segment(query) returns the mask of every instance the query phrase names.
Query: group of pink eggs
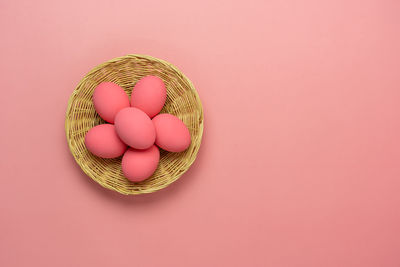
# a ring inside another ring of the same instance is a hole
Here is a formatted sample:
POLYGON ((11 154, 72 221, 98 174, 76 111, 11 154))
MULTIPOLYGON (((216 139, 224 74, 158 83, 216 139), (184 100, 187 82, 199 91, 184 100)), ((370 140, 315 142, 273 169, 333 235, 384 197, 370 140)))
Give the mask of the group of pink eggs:
POLYGON ((159 77, 153 76, 146 76, 136 83, 132 91, 131 99, 119 85, 109 82, 100 83, 94 90, 93 101, 96 112, 109 124, 102 124, 94 127, 88 131, 85 137, 85 145, 90 152, 99 157, 106 158, 114 158, 122 156, 122 170, 125 177, 133 182, 140 182, 150 177, 157 168, 160 157, 159 147, 169 152, 180 152, 185 150, 189 147, 191 140, 189 130, 179 118, 170 114, 159 114, 164 105, 167 94, 165 85, 159 77))

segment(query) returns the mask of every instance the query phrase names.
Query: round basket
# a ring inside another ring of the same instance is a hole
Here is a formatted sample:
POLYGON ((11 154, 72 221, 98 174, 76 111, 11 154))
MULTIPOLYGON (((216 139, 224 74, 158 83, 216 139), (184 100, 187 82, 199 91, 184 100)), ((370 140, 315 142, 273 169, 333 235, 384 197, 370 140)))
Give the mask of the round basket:
POLYGON ((196 158, 200 146, 203 129, 203 110, 198 94, 189 79, 175 67, 169 63, 159 59, 143 55, 129 55, 113 59, 94 68, 82 79, 70 97, 66 114, 65 129, 69 147, 76 161, 85 173, 102 186, 126 195, 133 194, 151 193, 167 186, 178 179, 189 168, 196 158), (146 75, 154 75, 160 77, 165 83, 167 90, 167 99, 161 113, 170 113, 180 118, 189 129, 191 136, 191 146, 183 152, 177 153, 171 153, 160 149, 160 161, 157 169, 151 177, 140 183, 133 183, 124 177, 121 168, 121 157, 113 159, 104 159, 93 155, 86 148, 84 142, 85 134, 94 126, 105 123, 95 111, 92 99, 93 91, 98 84, 106 81, 113 82, 122 87, 129 96, 136 82, 146 75))

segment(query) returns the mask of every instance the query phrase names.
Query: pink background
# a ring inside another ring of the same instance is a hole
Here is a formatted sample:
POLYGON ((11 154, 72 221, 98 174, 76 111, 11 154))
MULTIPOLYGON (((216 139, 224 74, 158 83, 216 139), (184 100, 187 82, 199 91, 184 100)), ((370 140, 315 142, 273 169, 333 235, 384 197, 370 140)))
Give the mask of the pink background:
POLYGON ((386 266, 400 267, 400 2, 395 0, 355 1, 343 0, 263 1, 105 1, 0 1, 1 147, 0 166, 0 266, 306 266, 386 266), (129 53, 147 54, 167 60, 178 66, 195 84, 204 105, 205 119, 204 139, 196 162, 180 180, 166 189, 154 194, 127 197, 102 188, 83 174, 69 152, 64 132, 64 116, 69 96, 81 78, 93 67, 109 59, 129 53))

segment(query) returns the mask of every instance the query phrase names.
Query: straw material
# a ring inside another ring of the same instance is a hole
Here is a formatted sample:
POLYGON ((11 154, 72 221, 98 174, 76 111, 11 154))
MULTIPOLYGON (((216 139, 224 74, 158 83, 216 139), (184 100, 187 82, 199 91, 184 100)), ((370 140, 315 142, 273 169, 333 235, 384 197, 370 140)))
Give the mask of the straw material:
POLYGON ((87 74, 80 82, 72 94, 69 101, 66 115, 65 128, 69 147, 76 161, 86 174, 105 188, 111 189, 123 194, 138 194, 154 192, 167 186, 178 179, 190 166, 194 162, 200 146, 203 129, 203 112, 201 103, 197 93, 189 79, 175 67, 169 63, 149 56, 139 55, 128 55, 123 57, 115 58, 96 67, 87 74), (93 91, 99 83, 106 81, 113 82, 121 86, 129 96, 136 82, 146 75, 154 75, 160 77, 165 83, 167 90, 167 97, 165 105, 160 113, 170 113, 180 118, 189 129, 191 136, 191 146, 183 152, 177 153, 168 152, 160 149, 160 163, 154 174, 148 179, 139 183, 132 183, 124 177, 121 168, 121 157, 113 159, 105 159, 94 156, 85 148, 84 138, 89 129, 97 125, 105 123, 95 111, 92 99, 93 91))

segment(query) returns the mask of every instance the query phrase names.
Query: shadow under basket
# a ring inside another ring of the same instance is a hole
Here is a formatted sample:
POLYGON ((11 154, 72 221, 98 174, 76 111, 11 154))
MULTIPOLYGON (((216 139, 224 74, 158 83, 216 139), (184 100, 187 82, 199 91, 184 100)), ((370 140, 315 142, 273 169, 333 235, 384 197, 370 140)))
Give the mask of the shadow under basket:
POLYGON ((94 68, 82 79, 70 97, 66 114, 65 129, 69 148, 79 166, 91 178, 102 186, 126 195, 148 193, 154 192, 167 186, 177 180, 182 174, 186 172, 196 158, 201 142, 203 127, 203 111, 199 97, 191 81, 175 67, 169 63, 159 59, 143 55, 128 55, 113 59, 94 68), (143 77, 150 75, 159 76, 164 82, 167 89, 167 98, 161 113, 170 113, 181 119, 189 129, 191 136, 191 146, 186 150, 179 153, 172 153, 160 149, 160 162, 154 174, 149 178, 139 183, 133 183, 124 177, 121 167, 121 157, 112 159, 99 158, 88 151, 84 143, 85 134, 94 126, 105 123, 95 111, 92 99, 94 89, 102 82, 113 82, 122 87, 129 96, 135 84, 143 77))

